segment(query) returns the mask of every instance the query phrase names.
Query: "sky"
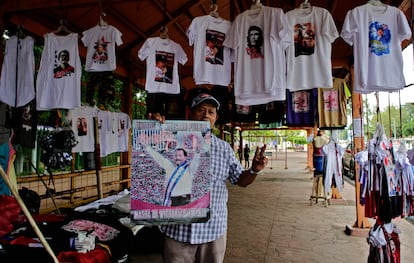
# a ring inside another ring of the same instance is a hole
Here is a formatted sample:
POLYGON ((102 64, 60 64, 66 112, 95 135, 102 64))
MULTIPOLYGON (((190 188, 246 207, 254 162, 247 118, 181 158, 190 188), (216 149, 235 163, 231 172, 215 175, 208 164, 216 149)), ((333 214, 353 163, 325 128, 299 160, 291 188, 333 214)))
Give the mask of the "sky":
MULTIPOLYGON (((379 105, 382 110, 389 105, 399 107, 399 101, 401 98, 401 105, 404 105, 405 103, 412 102, 414 103, 414 85, 413 86, 405 88, 400 91, 400 99, 399 97, 399 93, 397 92, 390 93, 386 92, 379 92, 379 105)), ((406 85, 414 84, 414 65, 413 47, 412 43, 403 50, 404 72, 405 79, 406 85)), ((366 95, 363 95, 363 98, 367 97, 370 105, 375 106, 376 104, 375 94, 374 93, 366 95)))

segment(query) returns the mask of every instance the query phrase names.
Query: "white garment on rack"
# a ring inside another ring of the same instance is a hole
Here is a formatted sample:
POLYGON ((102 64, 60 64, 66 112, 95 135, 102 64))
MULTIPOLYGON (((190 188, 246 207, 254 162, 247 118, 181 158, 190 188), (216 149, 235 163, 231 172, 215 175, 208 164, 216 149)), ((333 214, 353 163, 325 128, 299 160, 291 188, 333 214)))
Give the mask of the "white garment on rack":
POLYGON ((193 73, 193 77, 197 85, 202 84, 210 84, 224 86, 228 86, 231 80, 231 49, 222 45, 231 26, 231 22, 220 17, 216 18, 209 15, 205 15, 193 19, 187 31, 187 34, 190 46, 194 46, 193 53, 194 60, 193 73), (213 46, 209 48, 209 43, 206 42, 209 41, 213 46), (209 55, 212 53, 211 58, 209 55))
POLYGON ((37 90, 36 94, 37 110, 64 109, 72 109, 81 106, 81 81, 82 67, 79 54, 78 43, 78 34, 72 32, 68 35, 62 36, 53 33, 49 33, 44 36, 45 42, 36 83, 37 90), (65 67, 60 66, 59 59, 64 56, 66 57, 62 60, 65 67))
POLYGON ((324 177, 324 184, 325 194, 329 194, 332 186, 334 181, 336 187, 340 193, 342 189, 343 184, 342 165, 342 158, 344 154, 344 149, 338 144, 334 141, 331 140, 328 144, 324 145, 322 149, 324 153, 326 162, 324 177))
POLYGON ((75 138, 79 143, 71 149, 73 153, 78 152, 95 152, 95 144, 94 121, 94 117, 97 117, 98 112, 97 108, 86 106, 84 106, 69 110, 67 116, 67 122, 71 124, 72 129, 75 135, 75 138))
POLYGON ((259 7, 261 8, 247 10, 237 16, 223 44, 234 50, 235 54, 235 64, 234 83, 235 103, 239 105, 247 105, 245 106, 264 104, 274 101, 284 101, 286 97, 286 60, 285 51, 292 43, 291 27, 289 26, 286 15, 282 9, 263 6, 259 7), (253 39, 257 36, 258 40, 253 39))
POLYGON ((11 36, 6 42, 5 51, 0 80, 0 101, 1 101, 13 107, 20 107, 26 105, 35 98, 34 75, 35 69, 34 52, 33 54, 34 39, 28 35, 23 39, 18 39, 17 36, 11 36))
POLYGON ((110 25, 102 26, 97 25, 83 32, 82 42, 87 48, 86 60, 85 65, 85 70, 95 72, 110 71, 114 71, 116 68, 116 60, 115 45, 119 46, 123 43, 121 38, 122 34, 118 29, 110 25))
POLYGON ((159 37, 154 37, 152 38, 148 38, 138 52, 138 56, 140 60, 146 60, 146 78, 145 89, 150 93, 155 93, 180 94, 180 87, 178 69, 178 63, 183 65, 187 62, 188 58, 181 46, 177 43, 170 39, 163 39, 159 37), (156 65, 161 63, 160 68, 156 65))
POLYGON ((319 7, 312 7, 305 9, 297 8, 286 13, 293 35, 294 45, 288 48, 287 58, 287 88, 292 91, 305 90, 312 89, 316 87, 329 88, 333 86, 332 79, 331 54, 332 44, 339 35, 335 24, 331 14, 326 9, 319 7))
POLYGON ((354 82, 353 91, 365 94, 378 91, 395 91, 403 89, 405 85, 405 81, 403 73, 403 62, 401 45, 404 39, 410 39, 411 35, 411 30, 406 17, 403 12, 399 9, 390 5, 376 6, 369 4, 365 4, 348 11, 346 15, 341 33, 341 37, 350 45, 352 45, 355 59, 354 82))

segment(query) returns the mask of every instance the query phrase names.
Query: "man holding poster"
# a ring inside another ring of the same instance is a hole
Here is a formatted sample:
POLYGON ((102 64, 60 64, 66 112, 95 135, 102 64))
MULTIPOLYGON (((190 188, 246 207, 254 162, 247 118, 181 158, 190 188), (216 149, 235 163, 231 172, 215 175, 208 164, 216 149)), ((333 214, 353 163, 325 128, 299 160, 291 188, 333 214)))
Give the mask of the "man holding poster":
MULTIPOLYGON (((266 149, 266 144, 260 150, 257 146, 252 162, 252 166, 248 169, 244 170, 230 145, 226 142, 211 134, 211 159, 210 163, 211 183, 211 199, 210 204, 211 214, 210 218, 207 222, 186 224, 180 224, 164 225, 160 227, 165 236, 164 243, 164 262, 168 263, 187 262, 210 263, 215 262, 223 262, 226 247, 227 219, 228 214, 227 207, 228 192, 226 182, 228 179, 231 184, 245 187, 253 182, 261 170, 264 169, 268 161, 264 154, 266 149)), ((201 93, 192 100, 191 107, 192 120, 210 122, 210 126, 213 127, 218 117, 217 112, 221 104, 213 97, 206 93, 201 93)), ((158 114, 150 114, 150 119, 157 119, 163 122, 163 117, 158 114)))

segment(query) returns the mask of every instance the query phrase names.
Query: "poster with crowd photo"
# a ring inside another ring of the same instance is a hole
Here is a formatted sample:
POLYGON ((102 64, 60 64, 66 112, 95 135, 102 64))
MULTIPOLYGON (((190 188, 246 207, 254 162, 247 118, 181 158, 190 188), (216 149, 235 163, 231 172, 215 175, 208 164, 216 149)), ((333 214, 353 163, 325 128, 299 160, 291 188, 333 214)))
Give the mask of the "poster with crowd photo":
POLYGON ((169 121, 163 122, 146 120, 133 120, 131 188, 131 219, 135 224, 154 225, 201 222, 208 221, 210 214, 210 187, 211 183, 210 166, 211 131, 209 122, 195 121, 169 121))

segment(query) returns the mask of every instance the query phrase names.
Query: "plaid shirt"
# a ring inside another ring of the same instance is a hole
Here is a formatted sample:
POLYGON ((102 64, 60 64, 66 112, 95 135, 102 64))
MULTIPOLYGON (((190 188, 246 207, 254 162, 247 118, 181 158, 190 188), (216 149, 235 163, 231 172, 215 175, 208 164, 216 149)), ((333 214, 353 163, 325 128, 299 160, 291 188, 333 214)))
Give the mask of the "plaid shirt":
POLYGON ((200 223, 169 225, 160 226, 160 230, 168 236, 178 241, 194 244, 206 243, 215 240, 226 232, 227 228, 227 221, 228 213, 227 209, 228 193, 226 182, 227 178, 233 185, 236 184, 243 169, 238 159, 237 160, 233 150, 228 143, 212 135, 211 150, 211 172, 212 176, 211 189, 210 214, 210 218, 208 222, 200 223))

